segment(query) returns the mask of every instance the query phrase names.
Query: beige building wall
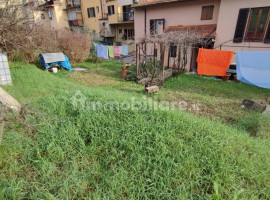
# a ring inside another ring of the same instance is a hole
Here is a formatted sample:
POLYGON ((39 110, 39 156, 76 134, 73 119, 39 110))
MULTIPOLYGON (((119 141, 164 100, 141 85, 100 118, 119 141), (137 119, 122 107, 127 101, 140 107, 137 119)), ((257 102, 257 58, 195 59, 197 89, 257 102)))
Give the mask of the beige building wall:
POLYGON ((34 10, 33 13, 34 20, 36 24, 40 26, 51 27, 51 23, 48 15, 48 12, 44 11, 42 11, 34 10), (44 15, 45 19, 43 17, 44 15))
MULTIPOLYGON (((218 47, 223 43, 227 41, 232 40, 234 37, 236 27, 239 11, 239 9, 244 8, 261 7, 265 7, 270 6, 270 0, 221 0, 221 1, 218 24, 217 29, 217 35, 216 39, 215 46, 218 47)), ((262 42, 251 42, 233 43, 233 41, 230 41, 225 44, 231 47, 227 47, 223 46, 222 49, 227 50, 231 50, 235 51, 242 50, 268 50, 269 52, 270 48, 270 44, 266 44, 262 42), (250 48, 250 46, 267 47, 269 47, 268 49, 250 48)))
POLYGON ((67 13, 66 10, 64 10, 66 7, 66 1, 64 0, 59 0, 57 1, 61 3, 55 3, 54 8, 53 6, 54 14, 55 14, 54 18, 51 23, 53 28, 56 29, 58 29, 69 28, 68 19, 67 13))
POLYGON ((117 0, 113 0, 115 1, 108 1, 106 4, 105 12, 107 15, 108 11, 108 6, 112 6, 113 5, 114 7, 115 14, 114 12, 114 14, 109 16, 108 14, 108 17, 109 23, 112 24, 118 23, 118 16, 119 12, 117 0))
POLYGON ((84 25, 88 27, 91 31, 95 31, 98 35, 99 31, 99 19, 101 19, 102 17, 102 11, 103 13, 103 17, 104 17, 104 9, 105 4, 103 0, 102 1, 98 0, 81 0, 81 6, 83 19, 84 21, 84 25), (95 11, 96 17, 93 17, 89 18, 88 15, 87 8, 90 8, 93 7, 95 8, 95 11), (99 11, 99 12, 96 11, 100 10, 99 11), (102 3, 102 7, 101 5, 102 3), (97 8, 98 6, 98 10, 97 8))
POLYGON ((115 39, 117 42, 121 42, 124 45, 128 45, 129 47, 129 53, 134 52, 135 50, 135 44, 134 40, 130 39, 125 40, 119 36, 119 29, 122 29, 122 32, 124 32, 124 29, 134 29, 134 24, 132 23, 121 23, 123 24, 114 25, 116 26, 115 31, 115 37, 116 35, 115 39))
MULTIPOLYGON (((122 29, 124 32, 124 29, 134 29, 134 23, 129 23, 123 22, 122 24, 119 20, 119 15, 122 15, 122 6, 125 5, 131 5, 133 2, 133 0, 120 0, 122 1, 116 0, 109 1, 101 0, 81 0, 82 13, 84 22, 84 25, 88 27, 90 30, 94 31, 99 35, 101 27, 100 23, 106 23, 106 28, 107 27, 107 23, 108 23, 110 27, 110 31, 112 36, 115 36, 115 41, 121 42, 124 44, 130 43, 129 44, 135 43, 132 41, 123 40, 120 36, 119 38, 119 29, 122 29), (93 17, 89 18, 88 15, 87 8, 92 8, 90 7, 95 7, 95 11, 96 17, 93 17), (108 6, 112 6, 110 5, 114 5, 114 14, 109 16, 108 13, 108 6), (99 12, 97 12, 97 7, 99 7, 99 12)), ((133 52, 135 48, 133 45, 131 49, 133 52)))

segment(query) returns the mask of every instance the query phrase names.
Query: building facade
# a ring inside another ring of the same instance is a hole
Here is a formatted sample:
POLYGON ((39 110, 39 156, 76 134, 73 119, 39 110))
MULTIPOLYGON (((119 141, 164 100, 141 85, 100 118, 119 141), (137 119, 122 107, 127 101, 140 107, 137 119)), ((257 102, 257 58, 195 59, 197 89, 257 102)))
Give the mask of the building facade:
POLYGON ((270 1, 268 0, 252 1, 254 0, 221 0, 217 26, 215 46, 217 47, 221 47, 221 49, 237 51, 242 49, 247 50, 270 50, 270 1))
MULTIPOLYGON (((183 30, 183 27, 197 27, 198 31, 202 27, 213 27, 208 29, 209 35, 213 36, 211 48, 212 48, 236 51, 245 49, 246 50, 270 50, 270 0, 264 0, 257 1, 249 0, 192 0, 188 1, 184 0, 141 0, 138 4, 133 6, 135 13, 135 39, 137 40, 146 35, 162 33, 168 31, 172 31, 183 30)), ((186 71, 196 71, 196 61, 198 50, 195 43, 195 46, 190 47, 187 53, 188 63, 187 61, 186 71)))
POLYGON ((29 0, 29 4, 34 8, 33 13, 35 21, 36 24, 40 24, 48 26, 56 30, 67 28, 70 29, 68 28, 74 29, 83 27, 83 19, 81 9, 81 1, 79 0, 29 0))
POLYGON ((111 44, 115 42, 125 44, 130 44, 134 43, 134 37, 135 33, 134 28, 134 13, 132 8, 133 0, 91 0, 93 1, 85 0, 81 0, 82 8, 82 13, 84 21, 85 26, 86 26, 102 41, 111 44))

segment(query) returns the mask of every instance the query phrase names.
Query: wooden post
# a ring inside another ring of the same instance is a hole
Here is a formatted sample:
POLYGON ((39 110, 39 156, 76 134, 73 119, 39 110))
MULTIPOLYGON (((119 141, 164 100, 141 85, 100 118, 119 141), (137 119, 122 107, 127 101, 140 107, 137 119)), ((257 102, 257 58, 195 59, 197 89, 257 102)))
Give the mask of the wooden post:
POLYGON ((168 49, 167 63, 167 67, 170 68, 170 45, 168 49))
POLYGON ((180 72, 181 58, 181 45, 178 45, 178 75, 180 72))
POLYGON ((154 64, 154 68, 156 65, 156 53, 155 48, 156 46, 154 42, 154 62, 153 60, 154 64))
POLYGON ((161 44, 160 45, 161 53, 162 67, 162 85, 164 85, 165 79, 165 66, 164 62, 165 60, 164 61, 165 56, 165 54, 164 56, 165 52, 166 46, 162 47, 164 46, 161 44))
POLYGON ((138 76, 139 71, 138 73, 139 66, 139 62, 138 61, 139 57, 138 50, 138 44, 136 44, 136 75, 138 76))

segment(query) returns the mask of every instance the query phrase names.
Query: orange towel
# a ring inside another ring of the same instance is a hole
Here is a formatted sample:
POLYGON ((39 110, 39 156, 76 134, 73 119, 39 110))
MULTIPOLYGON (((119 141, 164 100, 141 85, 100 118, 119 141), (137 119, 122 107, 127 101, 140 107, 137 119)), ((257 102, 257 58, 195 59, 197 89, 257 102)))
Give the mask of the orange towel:
POLYGON ((215 50, 207 49, 199 49, 199 53, 197 58, 198 66, 198 74, 202 75, 217 76, 225 76, 228 69, 230 65, 234 52, 232 51, 215 50))

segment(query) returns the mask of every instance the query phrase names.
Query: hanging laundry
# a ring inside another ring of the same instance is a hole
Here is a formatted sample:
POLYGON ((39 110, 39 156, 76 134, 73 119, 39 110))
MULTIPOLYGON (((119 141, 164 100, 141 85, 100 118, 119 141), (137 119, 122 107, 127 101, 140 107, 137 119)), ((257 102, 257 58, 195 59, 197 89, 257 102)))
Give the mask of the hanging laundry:
POLYGON ((217 76, 225 76, 228 69, 230 65, 234 52, 232 51, 213 50, 209 49, 199 49, 199 53, 197 58, 198 66, 198 74, 202 75, 217 76))
POLYGON ((270 89, 270 51, 240 51, 236 53, 237 67, 237 79, 242 82, 260 87, 268 89, 270 89))
POLYGON ((99 58, 103 58, 102 50, 103 51, 102 45, 98 44, 96 44, 96 50, 98 59, 99 58))
POLYGON ((122 50, 122 46, 119 46, 119 53, 121 57, 123 54, 122 50))
POLYGON ((108 59, 109 58, 108 55, 108 46, 99 44, 96 44, 97 57, 100 58, 108 59))
POLYGON ((120 55, 119 46, 114 46, 114 56, 116 57, 120 57, 120 55))
POLYGON ((128 45, 123 45, 122 48, 123 56, 128 56, 128 45))
POLYGON ((106 45, 102 45, 102 54, 104 59, 109 59, 108 50, 108 46, 106 45))
POLYGON ((114 47, 112 46, 108 46, 109 56, 110 58, 114 58, 114 47))

